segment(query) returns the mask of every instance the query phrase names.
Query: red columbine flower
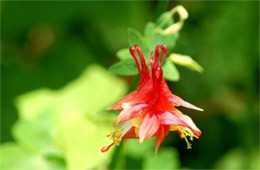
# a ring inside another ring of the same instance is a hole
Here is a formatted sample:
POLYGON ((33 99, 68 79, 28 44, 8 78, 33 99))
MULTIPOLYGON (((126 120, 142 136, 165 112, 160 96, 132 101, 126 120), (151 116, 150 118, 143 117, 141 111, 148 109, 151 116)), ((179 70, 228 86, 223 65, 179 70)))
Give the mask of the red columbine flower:
POLYGON ((151 53, 150 58, 150 70, 149 70, 143 55, 139 46, 136 45, 130 48, 130 52, 136 63, 140 76, 140 80, 137 89, 129 94, 113 105, 108 109, 120 111, 119 115, 116 122, 115 128, 108 136, 114 141, 110 145, 103 147, 101 151, 106 152, 113 144, 119 145, 120 141, 125 139, 138 138, 141 144, 145 140, 151 137, 156 136, 155 152, 157 153, 160 145, 169 132, 170 131, 177 131, 180 137, 185 139, 189 148, 192 148, 187 138, 188 135, 192 141, 194 137, 198 138, 202 132, 198 129, 189 116, 185 115, 176 108, 176 106, 181 106, 201 111, 201 109, 185 101, 179 97, 171 93, 163 77, 163 71, 161 67, 167 53, 167 48, 163 45, 157 45, 154 52, 151 53), (162 54, 160 61, 159 62, 160 50, 162 54), (136 54, 140 57, 138 58, 136 54))

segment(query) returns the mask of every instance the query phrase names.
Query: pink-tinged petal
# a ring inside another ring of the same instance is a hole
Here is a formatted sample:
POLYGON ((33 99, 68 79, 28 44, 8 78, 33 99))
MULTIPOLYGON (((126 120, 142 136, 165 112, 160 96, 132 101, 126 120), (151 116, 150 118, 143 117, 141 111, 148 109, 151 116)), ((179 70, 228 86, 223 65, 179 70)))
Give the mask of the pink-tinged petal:
POLYGON ((174 114, 169 112, 166 112, 159 114, 160 124, 168 125, 172 125, 181 126, 188 128, 193 132, 195 136, 201 136, 201 132, 197 127, 189 116, 182 114, 174 114))
POLYGON ((180 113, 179 118, 188 125, 194 134, 194 135, 198 137, 201 136, 202 133, 201 132, 189 116, 182 114, 181 115, 180 113))
POLYGON ((202 111, 204 110, 200 108, 189 103, 185 101, 179 97, 175 95, 172 94, 172 95, 169 99, 171 102, 178 106, 182 106, 187 108, 196 110, 201 111, 202 111))
POLYGON ((115 110, 120 111, 124 108, 122 107, 123 103, 137 103, 147 101, 152 97, 150 97, 151 95, 152 83, 151 79, 147 79, 147 80, 141 83, 141 81, 138 86, 138 90, 136 90, 130 93, 126 96, 124 97, 120 100, 108 108, 108 110, 115 110))
POLYGON ((186 123, 181 120, 177 115, 170 112, 164 112, 158 115, 159 116, 160 124, 167 125, 185 126, 186 128, 186 123))
POLYGON ((147 106, 147 104, 146 104, 140 103, 142 104, 137 104, 126 106, 124 107, 123 105, 123 109, 119 115, 117 119, 117 122, 116 123, 118 124, 133 118, 137 116, 140 116, 143 112, 144 108, 148 107, 147 106))
POLYGON ((159 148, 164 139, 168 134, 170 129, 170 126, 160 126, 160 128, 158 130, 156 137, 155 152, 156 155, 157 153, 159 148))
POLYGON ((151 138, 150 137, 154 136, 158 129, 160 124, 158 119, 157 115, 151 115, 147 114, 144 119, 139 130, 139 140, 141 144, 145 139, 151 138))
POLYGON ((180 97, 173 94, 172 93, 169 88, 167 84, 163 78, 163 91, 165 92, 168 99, 168 100, 176 106, 182 106, 187 108, 196 110, 201 111, 202 111, 204 110, 191 104, 185 101, 181 98, 180 97))
POLYGON ((108 108, 108 110, 118 110, 118 111, 123 109, 122 106, 123 103, 126 103, 130 101, 136 96, 137 92, 138 91, 134 91, 128 94, 128 95, 124 97, 120 100, 108 108))

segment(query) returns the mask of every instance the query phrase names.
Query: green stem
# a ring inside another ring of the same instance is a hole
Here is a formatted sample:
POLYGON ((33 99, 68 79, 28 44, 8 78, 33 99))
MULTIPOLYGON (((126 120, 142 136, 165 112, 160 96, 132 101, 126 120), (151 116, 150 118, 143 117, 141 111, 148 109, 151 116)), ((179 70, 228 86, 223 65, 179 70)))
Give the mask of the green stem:
POLYGON ((113 146, 116 147, 114 152, 109 166, 108 169, 120 169, 122 168, 122 164, 124 157, 123 151, 124 143, 125 142, 121 142, 119 146, 113 146))

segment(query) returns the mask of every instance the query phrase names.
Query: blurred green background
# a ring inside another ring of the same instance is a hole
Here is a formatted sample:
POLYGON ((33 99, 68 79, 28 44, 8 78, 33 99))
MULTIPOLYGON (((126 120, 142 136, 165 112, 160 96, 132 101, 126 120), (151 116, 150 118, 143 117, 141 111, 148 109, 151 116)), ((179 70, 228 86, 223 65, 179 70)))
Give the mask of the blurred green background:
POLYGON ((1 140, 1 167, 5 169, 9 168, 40 169, 77 169, 82 167, 111 169, 118 168, 130 169, 151 168, 186 168, 190 169, 199 168, 259 168, 259 23, 259 2, 255 1, 174 1, 166 2, 150 1, 140 2, 135 1, 87 2, 21 2, 1 1, 1 140), (200 139, 192 142, 194 147, 187 151, 185 142, 174 133, 170 133, 159 151, 158 157, 155 161, 153 150, 153 141, 148 141, 141 145, 131 141, 105 154, 101 154, 99 148, 107 144, 103 139, 111 127, 111 122, 115 115, 103 110, 134 87, 131 77, 118 77, 106 71, 109 66, 118 61, 115 55, 118 50, 128 46, 127 28, 131 27, 143 33, 144 26, 147 22, 155 20, 162 13, 181 3, 189 12, 189 18, 180 32, 180 36, 173 52, 192 56, 206 70, 202 75, 178 66, 181 76, 180 81, 169 84, 173 92, 190 102, 204 109, 204 113, 180 108, 187 114, 190 115, 203 133, 200 139))

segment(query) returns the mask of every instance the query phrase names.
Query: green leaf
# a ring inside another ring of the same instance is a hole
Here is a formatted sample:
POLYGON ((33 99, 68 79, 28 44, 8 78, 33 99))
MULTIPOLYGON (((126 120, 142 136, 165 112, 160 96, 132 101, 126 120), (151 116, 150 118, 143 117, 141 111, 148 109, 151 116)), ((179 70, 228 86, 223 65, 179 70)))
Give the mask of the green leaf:
POLYGON ((47 145, 47 149, 50 144, 49 141, 49 137, 48 132, 40 128, 42 127, 38 127, 38 124, 34 124, 29 121, 19 121, 17 122, 16 122, 12 129, 12 134, 18 143, 22 146, 28 151, 34 153, 39 153, 42 149, 45 153, 46 151, 46 143, 47 145), (47 139, 46 137, 47 135, 47 139))
POLYGON ((59 90, 38 90, 18 97, 16 102, 21 120, 16 125, 13 130, 14 135, 18 142, 29 152, 33 153, 50 154, 59 156, 59 152, 56 152, 57 147, 61 154, 65 154, 65 159, 69 164, 69 169, 89 169, 93 166, 98 167, 103 166, 110 154, 101 154, 100 150, 103 145, 109 144, 112 141, 107 141, 106 134, 111 125, 112 118, 112 114, 106 114, 100 113, 106 108, 112 104, 126 93, 126 84, 121 80, 117 78, 101 67, 95 65, 87 68, 85 72, 77 79, 73 81, 63 88, 59 90))
POLYGON ((98 112, 102 111, 108 107, 115 102, 126 93, 127 87, 124 81, 118 78, 109 72, 105 69, 97 65, 93 65, 88 67, 84 73, 77 79, 69 84, 64 88, 57 92, 61 94, 60 99, 60 106, 61 112, 67 113, 69 112, 73 114, 77 113, 80 114, 84 114, 96 117, 98 112))
POLYGON ((164 78, 170 81, 178 81, 180 77, 179 73, 174 64, 170 62, 170 61, 166 59, 162 67, 164 72, 164 78))
POLYGON ((37 168, 43 169, 44 166, 40 166, 40 160, 38 166, 36 161, 32 156, 27 153, 20 147, 17 144, 13 143, 6 143, 0 145, 1 150, 0 169, 6 169, 4 170, 13 169, 18 169, 16 168, 23 169, 30 169, 37 168), (40 168, 41 167, 43 168, 40 168))
POLYGON ((17 106, 20 119, 27 120, 34 120, 42 113, 54 112, 52 110, 56 109, 58 102, 58 97, 55 93, 55 92, 48 89, 41 89, 39 90, 33 91, 22 95, 17 97, 16 100, 16 106, 17 106))
POLYGON ((106 108, 112 104, 126 93, 126 83, 116 77, 101 67, 96 65, 92 65, 85 70, 80 77, 75 80, 71 82, 63 88, 59 90, 41 89, 36 91, 30 92, 20 96, 16 99, 16 103, 19 113, 20 118, 26 120, 33 120, 39 115, 44 112, 50 112, 56 115, 71 114, 81 114, 96 115, 97 112, 102 111, 106 108))
POLYGON ((126 59, 125 59, 113 65, 109 68, 109 71, 115 74, 120 75, 134 75, 138 74, 138 70, 136 66, 135 62, 132 58, 128 58, 126 59))
POLYGON ((128 31, 129 45, 131 46, 135 46, 133 45, 138 44, 140 47, 142 51, 145 58, 148 58, 149 57, 149 53, 150 53, 148 45, 146 41, 142 35, 140 33, 133 29, 129 28, 128 31))
POLYGON ((122 60, 132 58, 131 54, 130 53, 128 48, 123 49, 119 50, 116 54, 119 59, 122 60))
POLYGON ((178 169, 180 168, 180 164, 178 160, 178 154, 176 150, 171 148, 166 149, 164 148, 165 149, 160 149, 158 152, 157 159, 155 155, 154 156, 154 151, 152 152, 147 152, 144 160, 144 164, 143 165, 144 169, 178 169))
POLYGON ((177 33, 169 35, 163 35, 159 33, 156 29, 156 25, 153 23, 150 22, 146 25, 145 30, 145 37, 147 42, 151 52, 152 51, 153 51, 156 45, 165 44, 167 48, 169 52, 175 45, 179 36, 179 34, 177 33))
POLYGON ((169 50, 170 52, 175 45, 179 35, 179 31, 182 27, 185 19, 187 19, 188 15, 188 14, 184 7, 180 5, 171 10, 171 11, 163 13, 158 19, 157 18, 156 24, 152 23, 151 22, 146 25, 145 30, 145 37, 149 47, 151 51, 152 50, 154 49, 156 45, 163 44, 168 48, 168 52, 169 50), (176 13, 178 13, 180 17, 179 21, 176 23, 174 23, 173 16, 176 13))
POLYGON ((105 153, 103 153, 100 151, 103 146, 111 143, 111 141, 105 136, 109 128, 107 123, 95 122, 86 119, 83 115, 71 114, 72 115, 67 115, 62 124, 60 128, 60 139, 63 143, 63 147, 65 151, 65 157, 67 162, 68 168, 72 170, 77 169, 89 169, 95 167, 100 167, 106 165, 109 161, 111 157, 112 151, 105 153))
POLYGON ((145 27, 144 34, 146 39, 147 39, 152 36, 155 31, 156 27, 156 25, 152 22, 148 22, 145 27))
POLYGON ((28 152, 37 154, 50 155, 55 155, 62 156, 62 151, 55 145, 54 140, 52 134, 55 130, 55 117, 57 114, 52 110, 48 111, 50 112, 43 112, 36 118, 32 120, 20 120, 16 122, 12 129, 12 133, 17 142, 27 150, 28 152))
POLYGON ((200 73, 204 71, 202 67, 194 60, 189 56, 185 55, 177 54, 174 53, 169 56, 170 61, 171 61, 177 64, 188 68, 195 71, 200 72, 200 73))
POLYGON ((172 15, 171 16, 170 12, 167 11, 167 12, 162 13, 156 21, 156 25, 158 26, 162 29, 163 29, 173 24, 174 23, 172 15))
POLYGON ((49 160, 44 157, 45 156, 39 155, 30 154, 18 145, 14 143, 10 142, 9 143, 5 143, 0 145, 0 158, 1 156, 0 163, 0 169, 5 170, 13 170, 17 169, 26 170, 36 170, 34 169, 41 170, 47 170, 52 169, 55 167, 59 167, 60 170, 65 169, 65 165, 52 161, 47 161, 49 160))
POLYGON ((153 49, 157 46, 155 45, 159 45, 163 44, 166 45, 166 46, 169 52, 174 47, 176 43, 179 36, 179 34, 177 33, 166 36, 167 35, 162 35, 159 33, 154 33, 152 37, 150 37, 149 45, 150 49, 151 49, 155 50, 153 49))

